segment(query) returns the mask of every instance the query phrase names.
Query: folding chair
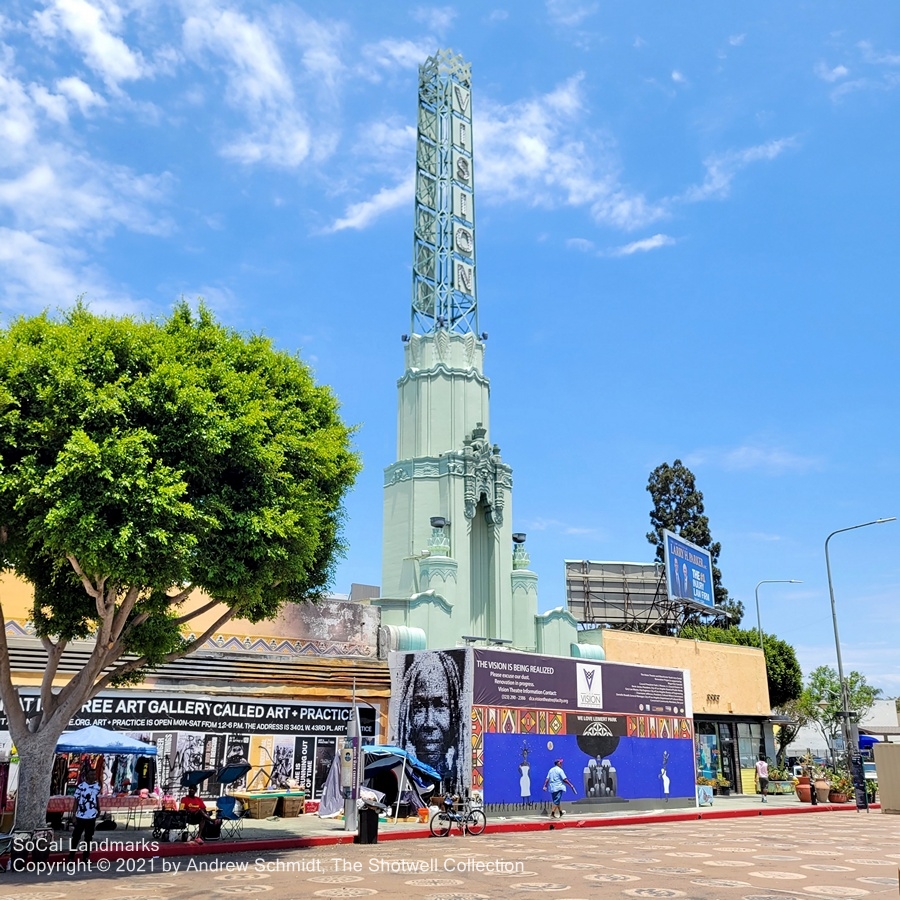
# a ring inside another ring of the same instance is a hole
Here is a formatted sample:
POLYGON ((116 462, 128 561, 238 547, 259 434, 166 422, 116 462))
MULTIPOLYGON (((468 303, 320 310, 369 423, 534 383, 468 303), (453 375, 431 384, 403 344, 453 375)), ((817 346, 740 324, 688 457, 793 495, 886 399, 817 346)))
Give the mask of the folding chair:
POLYGON ((251 770, 251 765, 246 762, 242 761, 227 764, 221 767, 216 774, 216 781, 227 790, 227 786, 233 784, 243 778, 251 770))
POLYGON ((235 808, 237 801, 235 797, 231 796, 220 796, 216 801, 218 816, 221 820, 221 834, 223 838, 239 839, 242 837, 243 821, 242 815, 235 812, 235 808))

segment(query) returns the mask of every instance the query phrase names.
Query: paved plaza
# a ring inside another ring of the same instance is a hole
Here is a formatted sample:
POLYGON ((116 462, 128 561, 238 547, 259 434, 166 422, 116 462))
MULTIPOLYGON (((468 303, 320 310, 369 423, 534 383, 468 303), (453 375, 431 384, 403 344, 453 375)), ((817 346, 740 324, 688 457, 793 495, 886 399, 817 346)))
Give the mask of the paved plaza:
POLYGON ((109 873, 59 872, 49 877, 24 874, 0 874, 0 895, 7 900, 59 900, 89 897, 93 900, 185 900, 196 897, 258 894, 279 900, 290 898, 413 897, 434 900, 477 900, 481 898, 526 898, 545 894, 573 900, 591 897, 725 898, 729 900, 783 900, 821 898, 897 897, 900 860, 900 820, 874 811, 701 820, 599 828, 570 827, 538 832, 486 833, 481 836, 392 840, 369 846, 339 845, 286 851, 109 861, 109 873))

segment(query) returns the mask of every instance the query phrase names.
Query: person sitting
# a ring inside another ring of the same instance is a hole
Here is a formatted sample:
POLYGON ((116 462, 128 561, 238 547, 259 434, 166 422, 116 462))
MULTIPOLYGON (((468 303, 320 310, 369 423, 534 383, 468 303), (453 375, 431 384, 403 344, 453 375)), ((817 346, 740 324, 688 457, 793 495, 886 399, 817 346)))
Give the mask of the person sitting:
POLYGON ((212 817, 207 809, 206 804, 197 794, 197 788, 191 785, 186 796, 180 801, 180 809, 188 813, 188 823, 198 825, 198 835, 194 842, 203 843, 205 838, 218 837, 221 826, 221 820, 212 817))

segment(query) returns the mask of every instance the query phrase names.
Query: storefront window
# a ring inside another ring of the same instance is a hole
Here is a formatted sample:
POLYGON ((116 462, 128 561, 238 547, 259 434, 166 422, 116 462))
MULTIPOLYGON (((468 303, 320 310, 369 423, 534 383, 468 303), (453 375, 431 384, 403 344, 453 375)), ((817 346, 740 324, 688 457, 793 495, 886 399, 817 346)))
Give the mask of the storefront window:
POLYGON ((715 723, 706 721, 697 721, 696 726, 696 742, 697 774, 701 775, 706 778, 714 778, 719 772, 719 747, 715 723))
POLYGON ((759 723, 737 723, 739 759, 740 758, 740 768, 753 769, 760 755, 764 750, 762 727, 759 723))

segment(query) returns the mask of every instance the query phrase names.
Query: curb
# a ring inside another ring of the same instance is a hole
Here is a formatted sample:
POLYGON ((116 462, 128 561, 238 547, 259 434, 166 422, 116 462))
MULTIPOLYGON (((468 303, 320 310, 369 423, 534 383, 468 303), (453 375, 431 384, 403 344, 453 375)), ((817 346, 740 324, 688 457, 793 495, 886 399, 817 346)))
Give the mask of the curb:
MULTIPOLYGON (((489 822, 485 834, 521 833, 556 830, 570 828, 599 828, 693 821, 708 819, 713 820, 837 812, 858 812, 854 804, 820 804, 816 806, 805 804, 796 808, 779 807, 767 808, 760 804, 762 808, 727 810, 697 810, 659 815, 645 814, 599 818, 572 817, 550 821, 540 819, 522 822, 489 822)), ((91 861, 215 855, 229 853, 268 852, 355 844, 355 834, 348 832, 343 834, 271 839, 250 839, 235 841, 209 841, 203 844, 176 842, 159 843, 156 850, 138 849, 97 851, 91 854, 91 861)), ((379 842, 433 838, 428 827, 400 832, 383 832, 378 835, 379 842)), ((50 856, 50 864, 65 862, 68 854, 55 853, 50 856)), ((869 810, 881 810, 881 804, 871 804, 869 810)))

